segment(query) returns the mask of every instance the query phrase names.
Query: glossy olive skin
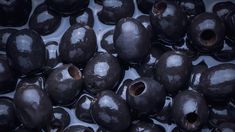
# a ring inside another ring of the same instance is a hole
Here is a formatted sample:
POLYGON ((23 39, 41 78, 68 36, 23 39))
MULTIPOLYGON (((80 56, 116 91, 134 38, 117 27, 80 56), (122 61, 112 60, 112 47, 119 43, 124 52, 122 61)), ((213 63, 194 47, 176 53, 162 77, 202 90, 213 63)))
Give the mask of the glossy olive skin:
POLYGON ((132 81, 127 90, 126 98, 127 102, 131 109, 132 109, 137 112, 139 116, 153 115, 160 112, 164 106, 166 94, 165 88, 158 82, 151 78, 143 77, 142 77, 132 81))
POLYGON ((12 99, 7 97, 0 97, 0 110, 1 108, 0 117, 0 131, 10 131, 17 127, 18 124, 19 126, 19 122, 16 114, 16 111, 14 103, 12 99))
POLYGON ((173 118, 178 126, 184 130, 187 131, 195 131, 199 130, 202 126, 206 124, 208 120, 208 113, 209 115, 208 107, 205 100, 203 96, 202 97, 199 93, 192 91, 186 90, 176 95, 176 96, 173 101, 172 111, 173 117, 173 118))
POLYGON ((137 4, 138 8, 141 12, 145 14, 149 14, 151 10, 153 5, 155 2, 155 0, 137 0, 137 4))
MULTIPOLYGON (((235 22, 235 10, 232 10, 226 17, 225 19, 226 29, 227 36, 234 41, 235 41, 235 28, 234 30, 235 22)), ((234 47, 235 46, 234 42, 232 46, 234 47)), ((235 8, 235 4, 233 8, 234 9, 235 8)))
POLYGON ((27 23, 32 7, 32 1, 30 0, 1 0, 0 3, 0 16, 1 20, 0 22, 0 26, 14 26, 14 27, 18 26, 22 26, 27 23))
POLYGON ((200 62, 199 64, 193 66, 193 69, 191 74, 190 83, 189 82, 190 87, 199 92, 201 92, 200 85, 200 80, 202 73, 208 69, 208 68, 207 64, 203 61, 204 62, 200 62))
POLYGON ((84 25, 88 25, 89 27, 93 27, 94 25, 94 16, 92 10, 89 8, 88 8, 81 14, 76 14, 70 17, 70 24, 73 25, 77 23, 83 24, 84 25))
POLYGON ((103 5, 103 9, 97 14, 100 21, 105 24, 112 25, 116 24, 120 19, 128 17, 132 17, 132 16, 134 12, 134 5, 133 0, 103 0, 102 5, 103 5))
POLYGON ((150 53, 139 67, 138 65, 136 69, 140 76, 149 77, 154 77, 154 73, 155 65, 158 61, 163 53, 164 53, 163 49, 156 47, 152 47, 150 53))
POLYGON ((93 29, 88 26, 79 24, 74 24, 76 25, 71 26, 65 33, 61 39, 60 45, 59 46, 59 50, 60 56, 63 62, 66 63, 72 63, 76 65, 83 64, 87 62, 93 55, 95 52, 97 48, 96 42, 97 44, 96 35, 93 29))
POLYGON ((114 46, 113 38, 114 30, 110 30, 104 34, 101 41, 101 47, 106 50, 109 54, 113 54, 113 55, 117 54, 116 51, 116 50, 114 46))
POLYGON ((222 20, 216 15, 212 13, 201 13, 193 19, 189 27, 189 32, 188 36, 190 40, 189 43, 194 49, 200 52, 205 53, 217 51, 221 49, 223 44, 223 42, 225 35, 225 27, 222 20))
POLYGON ((84 72, 84 79, 87 90, 93 92, 93 93, 97 93, 103 90, 113 90, 118 84, 121 79, 122 75, 122 70, 120 65, 117 59, 108 53, 99 53, 93 57, 87 64, 85 67, 84 72))
POLYGON ((7 54, 11 67, 19 73, 19 74, 28 75, 35 73, 41 70, 43 67, 45 63, 45 46, 43 41, 39 34, 32 30, 28 29, 22 29, 24 30, 19 30, 11 35, 9 38, 7 45, 7 54))
POLYGON ((96 99, 92 102, 91 109, 91 114, 95 122, 103 128, 108 130, 111 131, 116 132, 125 131, 129 126, 131 122, 131 118, 129 109, 127 103, 120 97, 113 92, 108 90, 106 90, 97 94, 96 99))
POLYGON ((229 13, 230 12, 235 8, 235 4, 233 2, 229 1, 223 1, 225 2, 221 1, 223 2, 219 2, 214 5, 212 10, 213 12, 214 13, 218 15, 218 16, 224 20, 225 18, 229 13))
POLYGON ((70 126, 63 131, 65 132, 94 132, 92 128, 79 125, 72 125, 74 126, 70 126))
POLYGON ((78 68, 71 64, 66 64, 68 65, 62 65, 57 68, 51 73, 46 81, 45 88, 45 89, 47 92, 47 93, 54 104, 59 105, 66 106, 72 104, 76 99, 82 88, 82 85, 83 81, 81 72, 78 68))
POLYGON ((131 126, 128 131, 129 132, 165 132, 164 128, 160 126, 153 123, 154 122, 139 121, 136 123, 131 125, 131 126))
POLYGON ((188 18, 192 19, 192 18, 201 13, 205 12, 205 5, 203 1, 204 0, 178 0, 177 2, 181 7, 186 14, 187 14, 188 18))
POLYGON ((206 98, 207 99, 212 102, 225 102, 229 100, 233 95, 233 94, 235 91, 235 65, 233 64, 227 63, 223 63, 225 64, 220 64, 216 66, 209 68, 209 69, 202 73, 200 81, 200 86, 206 98))
POLYGON ((52 69, 58 65, 61 61, 61 59, 59 55, 59 44, 57 42, 53 41, 49 42, 46 44, 46 67, 50 69, 52 69))
POLYGON ((18 30, 10 28, 6 28, 4 29, 0 29, 0 51, 2 51, 6 52, 6 48, 7 42, 11 34, 17 31, 18 30))
POLYGON ((223 122, 225 123, 221 123, 217 128, 212 131, 213 132, 231 132, 235 131, 235 123, 231 122, 223 122))
POLYGON ((118 95, 125 100, 126 100, 126 95, 127 91, 126 93, 127 89, 133 80, 131 79, 126 79, 118 89, 116 92, 117 96, 118 95))
POLYGON ((49 9, 55 12, 61 14, 59 15, 68 16, 74 14, 83 12, 87 7, 88 7, 89 3, 90 0, 46 0, 47 6, 48 4, 49 9))
POLYGON ((59 26, 61 22, 61 17, 55 13, 50 11, 48 11, 48 8, 46 4, 41 4, 35 9, 31 17, 30 18, 29 23, 29 27, 37 32, 41 35, 47 35, 53 33, 59 26))
POLYGON ((9 65, 7 60, 3 59, 5 58, 0 58, 0 94, 6 93, 10 92, 14 90, 16 85, 17 79, 16 75, 9 65))
POLYGON ((16 107, 17 115, 22 123, 27 127, 30 128, 40 128, 44 127, 50 123, 52 116, 52 106, 51 102, 49 98, 46 94, 39 86, 30 84, 29 85, 25 85, 20 88, 16 90, 16 92, 14 96, 14 102, 16 107))
POLYGON ((117 24, 115 28, 113 39, 114 41, 114 46, 118 54, 118 57, 125 61, 129 63, 137 63, 141 61, 147 56, 150 51, 151 42, 150 41, 150 37, 146 28, 137 20, 133 18, 123 18, 125 19, 121 19, 117 24))
POLYGON ((57 128, 57 131, 62 130, 70 124, 70 118, 69 113, 65 111, 62 107, 56 107, 54 108, 53 109, 53 117, 51 123, 52 128, 57 128))
POLYGON ((36 85, 43 89, 44 89, 45 83, 45 77, 43 76, 34 76, 36 77, 31 77, 21 78, 21 80, 19 80, 16 86, 16 90, 20 88, 25 85, 32 84, 36 85))
POLYGON ((159 39, 167 44, 174 44, 179 42, 184 36, 186 32, 187 21, 187 17, 186 15, 180 7, 175 2, 167 0, 168 1, 162 0, 158 1, 157 0, 155 4, 154 4, 152 9, 150 13, 150 21, 153 28, 154 33, 155 31, 155 36, 159 39))
POLYGON ((88 123, 93 123, 93 120, 90 113, 91 105, 93 98, 90 96, 86 95, 82 95, 78 101, 77 102, 75 108, 76 117, 80 120, 81 120, 88 123))
POLYGON ((155 71, 155 78, 160 81, 159 82, 163 84, 166 89, 170 94, 177 93, 178 91, 183 89, 187 87, 191 72, 192 68, 192 62, 190 58, 183 54, 179 52, 172 51, 168 51, 161 56, 156 66, 155 71), (164 71, 164 74, 161 73, 164 71))

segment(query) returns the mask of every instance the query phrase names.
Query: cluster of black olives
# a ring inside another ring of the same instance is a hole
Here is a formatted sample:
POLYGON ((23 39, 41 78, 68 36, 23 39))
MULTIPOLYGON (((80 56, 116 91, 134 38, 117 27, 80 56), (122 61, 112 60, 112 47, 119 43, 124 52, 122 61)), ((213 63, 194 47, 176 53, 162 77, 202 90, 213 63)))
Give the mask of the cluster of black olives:
POLYGON ((198 132, 202 131, 217 132, 235 132, 235 65, 229 61, 235 60, 235 3, 227 1, 215 3, 211 12, 207 11, 203 0, 94 0, 93 4, 103 8, 94 15, 94 9, 87 8, 91 1, 87 0, 46 0, 34 9, 32 0, 0 0, 0 114, 0 132, 95 132, 91 124, 97 124, 97 132, 163 132, 167 131, 180 132, 198 132), (51 40, 45 43, 44 37, 52 34, 60 27, 63 17, 69 17, 70 25, 58 41, 51 40), (101 40, 97 38, 97 33, 93 26, 99 22, 106 25, 114 25, 115 28, 106 32, 101 40), (205 55, 213 57, 220 64, 209 66, 206 61, 194 63, 197 58, 205 55), (87 124, 72 124, 71 111, 78 119, 87 124), (129 69, 135 69, 140 77, 128 77, 129 69), (133 18, 135 12, 135 3, 143 15, 133 18), (16 28, 27 24, 28 28, 22 29, 16 28), (107 52, 100 52, 99 48, 103 48, 107 52), (12 98, 8 97, 8 93, 13 94, 12 98))

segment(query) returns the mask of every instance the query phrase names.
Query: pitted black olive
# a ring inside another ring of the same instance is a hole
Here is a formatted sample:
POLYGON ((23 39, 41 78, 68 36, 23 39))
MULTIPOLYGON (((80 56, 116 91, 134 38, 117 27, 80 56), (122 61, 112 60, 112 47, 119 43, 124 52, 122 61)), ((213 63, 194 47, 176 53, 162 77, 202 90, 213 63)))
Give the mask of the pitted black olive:
POLYGON ((26 127, 31 128, 42 128, 48 126, 50 123, 52 116, 52 106, 51 102, 49 98, 43 90, 38 86, 33 84, 28 84, 30 85, 25 85, 20 88, 16 90, 16 92, 14 96, 14 101, 16 108, 17 115, 19 118, 19 119, 26 127))
POLYGON ((132 17, 132 16, 134 12, 134 5, 133 0, 103 0, 102 5, 103 5, 103 9, 98 13, 98 17, 100 21, 106 24, 112 25, 117 23, 120 19, 128 17, 132 17))
POLYGON ((48 4, 49 9, 55 12, 61 14, 59 15, 67 16, 78 13, 81 13, 88 7, 90 0, 46 0, 47 6, 48 4))
POLYGON ((0 26, 12 26, 16 27, 18 26, 22 26, 27 23, 32 7, 32 1, 30 0, 1 0, 0 3, 0 16, 1 20, 0 22, 0 26))
POLYGON ((45 89, 47 92, 52 101, 55 105, 61 105, 66 106, 70 105, 75 102, 76 99, 82 88, 83 81, 81 72, 78 68, 71 64, 66 64, 68 65, 64 65, 60 66, 53 71, 49 76, 47 80, 46 79, 45 89))

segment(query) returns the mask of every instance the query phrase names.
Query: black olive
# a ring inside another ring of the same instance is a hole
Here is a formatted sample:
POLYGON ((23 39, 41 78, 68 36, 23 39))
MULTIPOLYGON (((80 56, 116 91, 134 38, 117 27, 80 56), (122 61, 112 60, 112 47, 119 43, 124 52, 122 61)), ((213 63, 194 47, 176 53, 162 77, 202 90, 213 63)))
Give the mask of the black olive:
POLYGON ((59 55, 59 44, 57 42, 53 41, 49 42, 46 44, 46 67, 50 69, 52 69, 56 67, 61 61, 61 59, 59 55))
POLYGON ((223 122, 225 123, 221 123, 217 128, 212 131, 213 132, 234 132, 235 130, 235 123, 231 122, 223 122))
POLYGON ((137 65, 136 69, 140 76, 147 77, 154 77, 154 73, 155 65, 158 61, 161 56, 164 52, 163 49, 162 49, 158 47, 152 47, 150 53, 146 59, 138 66, 137 65))
POLYGON ((228 121, 233 122, 235 121, 234 115, 232 115, 231 111, 234 111, 235 110, 234 107, 230 106, 232 105, 227 105, 225 106, 214 106, 210 108, 209 120, 209 124, 214 127, 215 127, 222 123, 227 121, 228 123, 228 121))
POLYGON ((212 11, 213 9, 213 13, 217 14, 220 18, 224 20, 227 15, 235 8, 235 4, 233 2, 229 1, 223 1, 219 2, 214 5, 212 11))
POLYGON ((36 85, 43 89, 44 89, 45 83, 45 77, 43 76, 36 76, 34 77, 29 77, 21 78, 18 82, 16 86, 16 90, 21 87, 25 85, 32 84, 36 85))
POLYGON ((217 51, 221 49, 223 45, 223 41, 225 36, 225 27, 223 21, 216 15, 212 13, 202 13, 198 15, 193 19, 189 28, 189 34, 188 32, 189 41, 189 45, 190 45, 198 51, 201 52, 205 53, 217 51))
POLYGON ((128 131, 129 132, 165 132, 165 130, 162 126, 149 122, 143 121, 139 121, 136 123, 132 124, 128 131))
POLYGON ((172 51, 168 51, 161 56, 156 66, 155 74, 155 78, 161 82, 170 94, 177 93, 178 91, 183 89, 187 87, 191 72, 192 68, 192 63, 191 59, 187 56, 179 52, 172 51), (161 73, 164 72, 164 74, 161 73))
POLYGON ((1 108, 0 117, 0 131, 4 132, 6 131, 10 131, 17 127, 19 124, 19 123, 16 113, 15 105, 12 99, 7 97, 0 97, 0 110, 1 108))
POLYGON ((81 13, 88 7, 90 0, 46 0, 47 6, 48 4, 49 9, 55 12, 61 14, 59 15, 67 16, 78 13, 81 13))
MULTIPOLYGON (((234 41, 235 41, 235 28, 234 30, 235 23, 235 4, 233 10, 234 8, 234 10, 229 13, 225 18, 226 30, 227 36, 234 41)), ((231 45, 234 47, 235 46, 235 42, 231 45)))
POLYGON ((88 25, 89 27, 93 27, 94 23, 94 16, 92 10, 89 8, 88 8, 81 14, 76 14, 70 17, 70 24, 73 25, 77 23, 83 24, 84 25, 88 25))
POLYGON ((20 125, 20 126, 16 128, 13 132, 42 132, 42 130, 40 129, 34 129, 28 128, 23 125, 20 125))
POLYGON ((139 10, 142 12, 146 14, 149 14, 152 8, 152 7, 156 0, 137 0, 137 5, 139 10))
POLYGON ((30 128, 40 128, 45 127, 50 123, 52 116, 52 106, 51 102, 49 98, 46 94, 39 86, 31 84, 27 85, 25 85, 20 88, 16 90, 16 92, 14 96, 14 102, 16 107, 17 115, 22 123, 27 127, 30 128))
POLYGON ((95 2, 96 3, 102 5, 102 2, 105 0, 94 0, 95 2))
POLYGON ((55 13, 53 12, 48 11, 48 8, 46 4, 41 4, 35 9, 29 21, 29 27, 37 32, 42 35, 47 35, 52 33, 57 30, 61 22, 61 17, 55 13))
POLYGON ((70 126, 63 131, 65 132, 94 132, 94 130, 92 128, 80 125, 74 125, 70 126))
POLYGON ((134 5, 133 0, 103 0, 102 4, 103 6, 102 10, 97 14, 100 21, 106 24, 112 25, 117 23, 120 19, 133 16, 134 10, 134 5))
POLYGON ((92 57, 95 52, 97 48, 97 44, 96 35, 93 29, 88 26, 79 24, 74 24, 76 25, 71 26, 65 33, 61 39, 60 45, 59 46, 59 50, 60 56, 63 62, 66 63, 72 63, 76 65, 81 65, 85 63, 92 57))
POLYGON ((40 35, 32 30, 28 29, 22 29, 24 30, 19 30, 11 35, 9 38, 7 45, 7 54, 10 64, 10 66, 20 74, 26 75, 30 75, 40 71, 44 66, 45 62, 45 54, 46 52, 44 43, 40 35))
POLYGON ((93 123, 93 120, 90 113, 91 105, 93 98, 93 97, 86 95, 82 95, 78 101, 77 102, 75 108, 76 117, 80 120, 81 120, 88 123, 93 123))
POLYGON ((206 124, 208 121, 208 113, 209 115, 208 107, 204 98, 199 93, 192 91, 187 90, 177 94, 173 101, 172 111, 173 117, 173 118, 179 127, 186 131, 195 131, 200 130, 202 126, 206 124))
POLYGON ((0 22, 0 26, 13 26, 17 27, 18 26, 22 26, 26 24, 28 20, 32 7, 32 1, 30 0, 1 0, 0 3, 0 16, 1 20, 0 22))
POLYGON ((110 30, 104 34, 101 41, 101 47, 106 50, 109 54, 116 55, 117 54, 116 50, 114 46, 113 38, 114 30, 110 30))
POLYGON ((231 47, 229 46, 227 47, 231 49, 223 49, 214 53, 212 53, 212 57, 218 61, 222 62, 226 62, 235 60, 235 52, 234 47, 231 47))
POLYGON ((56 107, 54 108, 53 109, 53 117, 51 123, 52 128, 57 128, 57 131, 61 131, 62 130, 70 124, 70 117, 68 112, 63 109, 65 108, 60 107, 56 107))
POLYGON ((115 88, 118 84, 121 79, 122 74, 122 70, 119 63, 117 59, 111 55, 107 53, 99 53, 91 59, 87 64, 84 70, 84 79, 87 90, 91 91, 91 92, 95 93, 99 92, 103 90, 114 90, 115 88))
POLYGON ((126 99, 128 104, 129 104, 130 108, 137 112, 139 117, 140 116, 153 115, 159 113, 162 109, 164 105, 165 101, 166 93, 164 87, 158 82, 153 79, 145 77, 142 77, 137 79, 132 82, 131 83, 128 88, 127 91, 126 99))
POLYGON ((114 38, 114 46, 118 54, 118 58, 119 57, 123 60, 130 63, 136 63, 140 62, 147 56, 150 51, 151 44, 150 39, 150 37, 146 28, 137 20, 133 18, 124 18, 119 21, 115 28, 114 35, 113 40, 114 38))
POLYGON ((17 79, 16 75, 9 65, 7 60, 3 59, 5 58, 0 58, 0 92, 1 94, 10 92, 14 90, 16 86, 17 79))
POLYGON ((11 34, 17 31, 18 30, 10 28, 6 28, 4 29, 0 29, 0 51, 6 52, 6 48, 7 42, 11 34))
POLYGON ((175 2, 168 0, 159 0, 161 1, 156 1, 156 3, 154 4, 152 9, 150 13, 150 21, 153 28, 153 32, 155 32, 154 36, 155 36, 166 44, 176 44, 185 36, 187 25, 187 17, 186 15, 180 7, 175 2))
POLYGON ((235 90, 234 88, 235 88, 235 64, 225 63, 224 64, 220 64, 216 66, 209 68, 209 69, 202 73, 200 80, 200 86, 207 100, 213 103, 223 103, 230 100, 235 90))
POLYGON ((156 115, 156 119, 162 123, 172 123, 172 113, 171 115, 172 109, 172 99, 173 101, 172 97, 166 96, 164 107, 162 108, 161 112, 156 115))
POLYGON ((118 132, 125 131, 129 126, 131 122, 131 118, 129 109, 127 104, 121 97, 117 95, 113 92, 108 90, 105 90, 97 94, 97 98, 92 102, 91 110, 91 114, 94 120, 97 124, 103 128, 113 132, 118 132))
POLYGON ((199 14, 203 13, 204 11, 205 13, 205 5, 203 1, 204 0, 178 0, 177 2, 181 7, 187 15, 189 19, 191 19, 199 14))
POLYGON ((83 81, 81 72, 78 68, 71 64, 66 64, 68 65, 64 65, 60 66, 57 68, 51 73, 46 81, 45 88, 49 96, 54 104, 59 105, 67 106, 73 104, 76 99, 82 88, 83 81))
POLYGON ((150 21, 150 16, 148 15, 140 15, 142 16, 138 16, 136 19, 142 23, 142 26, 143 24, 145 28, 149 31, 149 34, 152 38, 152 27, 150 21))
POLYGON ((189 82, 190 86, 190 87, 199 92, 202 92, 199 85, 200 83, 201 74, 208 69, 208 68, 207 64, 203 61, 204 62, 201 62, 198 64, 194 66, 193 67, 192 74, 191 72, 190 84, 189 82))

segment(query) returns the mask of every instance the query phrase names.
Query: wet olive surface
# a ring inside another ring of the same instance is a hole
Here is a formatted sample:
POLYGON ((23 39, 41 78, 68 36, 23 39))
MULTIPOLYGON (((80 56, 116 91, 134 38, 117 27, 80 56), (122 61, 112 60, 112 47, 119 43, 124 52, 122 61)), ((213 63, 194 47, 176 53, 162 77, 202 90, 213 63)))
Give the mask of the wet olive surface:
MULTIPOLYGON (((92 9, 94 17, 94 26, 93 28, 96 34, 97 38, 98 51, 102 51, 106 52, 102 47, 101 49, 100 43, 104 34, 111 30, 115 28, 115 26, 111 25, 106 25, 100 22, 96 14, 102 10, 102 6, 98 4, 94 3, 94 0, 90 0, 89 8, 92 9)), ((45 44, 52 41, 55 41, 59 43, 60 40, 65 31, 71 26, 70 23, 70 17, 62 17, 61 23, 57 30, 53 33, 45 36, 42 36, 43 39, 45 44)), ((92 127, 95 131, 98 129, 98 125, 90 124, 83 122, 76 118, 75 112, 75 108, 71 109, 65 108, 65 110, 69 113, 71 120, 70 125, 83 125, 88 127, 92 127)), ((209 56, 200 56, 199 58, 193 61, 193 65, 196 65, 203 61, 210 67, 223 63, 225 62, 221 62, 217 61, 216 60, 209 56)), ((129 69, 125 71, 125 75, 122 81, 122 82, 126 80, 127 79, 131 79, 133 80, 139 77, 139 75, 135 69, 133 68, 129 68, 129 69)), ((214 4, 220 1, 225 1, 223 0, 204 0, 205 4, 207 5, 206 10, 207 11, 211 12, 214 4)), ((34 0, 32 1, 33 7, 31 12, 31 16, 35 9, 38 5, 44 2, 44 0, 34 0)), ((166 131, 168 132, 172 131, 175 127, 177 125, 171 124, 164 124, 162 125, 164 126, 166 131)), ((138 16, 143 15, 137 8, 136 1, 134 0, 135 4, 135 11, 133 16, 131 17, 135 18, 140 17, 138 16)), ((4 94, 0 95, 1 96, 7 96, 12 98, 14 96, 15 92, 10 92, 12 93, 4 94)), ((21 27, 16 27, 16 29, 20 29, 29 28, 28 24, 25 25, 21 27)), ((153 121, 157 124, 163 124, 161 123, 155 120, 153 121)), ((204 129, 201 131, 208 131, 208 129, 204 129)), ((235 64, 235 60, 230 62, 235 64)), ((231 1, 235 2, 235 0, 229 0, 227 1, 231 1)), ((119 87, 123 85, 120 83, 119 87)), ((1 30, 4 27, 0 27, 1 30)))

